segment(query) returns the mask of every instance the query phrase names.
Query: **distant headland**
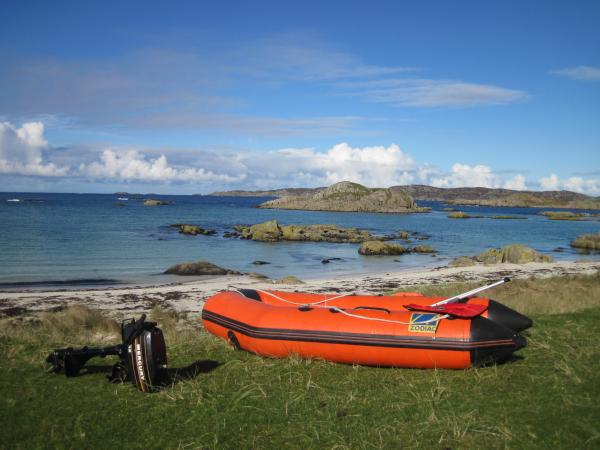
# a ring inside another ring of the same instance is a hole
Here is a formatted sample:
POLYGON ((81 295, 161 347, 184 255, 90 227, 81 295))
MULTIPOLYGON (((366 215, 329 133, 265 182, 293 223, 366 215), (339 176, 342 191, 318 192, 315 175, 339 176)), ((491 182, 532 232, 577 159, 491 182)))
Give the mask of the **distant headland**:
POLYGON ((384 189, 370 189, 356 183, 342 182, 328 187, 306 188, 288 188, 255 191, 243 190, 221 191, 210 194, 216 196, 277 197, 277 199, 261 204, 260 208, 303 209, 342 211, 415 212, 422 212, 415 202, 420 200, 431 201, 440 201, 457 205, 471 205, 505 207, 563 208, 600 210, 600 198, 570 191, 520 191, 507 189, 476 187, 444 188, 422 185, 408 185, 394 186, 384 189), (405 200, 393 206, 382 204, 377 208, 371 200, 378 198, 382 199, 387 196, 405 200), (346 201, 353 196, 357 201, 346 201), (366 201, 369 196, 373 197, 366 201))

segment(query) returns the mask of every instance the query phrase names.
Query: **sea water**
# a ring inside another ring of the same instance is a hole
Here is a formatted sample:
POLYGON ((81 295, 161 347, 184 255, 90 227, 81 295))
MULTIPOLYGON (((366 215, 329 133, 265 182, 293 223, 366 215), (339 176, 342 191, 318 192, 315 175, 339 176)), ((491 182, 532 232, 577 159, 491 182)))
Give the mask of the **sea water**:
MULTIPOLYGON (((559 260, 575 260, 583 257, 568 245, 577 235, 599 231, 600 223, 597 219, 586 221, 553 221, 539 215, 540 209, 526 208, 456 207, 465 212, 489 217, 481 219, 448 219, 444 203, 420 201, 419 205, 432 207, 431 213, 402 214, 348 213, 257 209, 257 205, 270 198, 194 196, 129 196, 127 200, 119 200, 123 195, 95 194, 40 194, 0 192, 0 289, 30 286, 54 286, 133 284, 151 284, 187 280, 189 278, 161 275, 169 266, 181 262, 205 260, 223 267, 244 272, 259 272, 272 278, 293 275, 303 278, 326 278, 349 274, 379 273, 444 265, 458 255, 475 255, 489 248, 514 243, 522 243, 559 260), (330 224, 365 229, 374 234, 390 234, 403 230, 414 231, 431 236, 427 241, 415 241, 408 245, 428 244, 437 250, 436 255, 414 254, 390 257, 362 256, 358 254, 358 244, 294 242, 265 243, 222 237, 223 232, 232 230, 234 225, 258 223, 274 219, 283 224, 330 224), (217 230, 214 236, 185 236, 169 224, 188 223, 217 230), (143 198, 154 198, 170 202, 169 206, 143 206, 143 198), (493 220, 492 215, 517 215, 527 220, 493 220), (320 261, 325 258, 339 258, 326 265, 320 261), (267 265, 253 265, 255 260, 268 261, 267 265)), ((597 254, 584 257, 600 259, 597 254)))

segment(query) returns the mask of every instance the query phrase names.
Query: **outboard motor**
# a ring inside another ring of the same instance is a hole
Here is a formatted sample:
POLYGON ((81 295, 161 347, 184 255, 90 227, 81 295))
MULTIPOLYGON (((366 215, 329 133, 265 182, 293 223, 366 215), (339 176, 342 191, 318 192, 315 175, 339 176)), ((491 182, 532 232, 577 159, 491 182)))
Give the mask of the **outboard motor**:
POLYGON ((57 349, 48 355, 46 361, 52 365, 51 371, 58 373, 64 372, 67 377, 77 376, 88 360, 94 357, 105 357, 109 355, 117 355, 121 360, 112 366, 112 374, 108 377, 110 382, 125 381, 131 381, 141 392, 154 392, 167 380, 167 359, 165 342, 162 332, 155 322, 147 322, 145 313, 139 320, 129 319, 121 323, 122 344, 108 347, 84 347, 77 349, 71 348, 57 349))

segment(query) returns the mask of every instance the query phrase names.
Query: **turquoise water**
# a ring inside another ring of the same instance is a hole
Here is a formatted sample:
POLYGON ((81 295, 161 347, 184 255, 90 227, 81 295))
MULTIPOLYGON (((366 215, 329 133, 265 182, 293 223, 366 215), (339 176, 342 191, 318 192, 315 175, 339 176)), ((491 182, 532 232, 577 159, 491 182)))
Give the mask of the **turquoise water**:
MULTIPOLYGON (((569 247, 569 242, 579 234, 597 232, 600 228, 599 220, 586 222, 552 221, 538 215, 539 209, 466 207, 459 209, 481 215, 524 215, 528 220, 502 220, 482 219, 456 220, 448 219, 442 203, 418 202, 433 207, 432 213, 404 215, 265 210, 254 208, 266 198, 250 198, 195 196, 150 196, 173 202, 170 206, 144 207, 138 198, 120 202, 115 195, 93 194, 46 194, 0 193, 0 287, 8 288, 15 284, 63 282, 67 284, 142 284, 181 281, 181 277, 160 275, 170 265, 185 261, 206 260, 227 268, 243 271, 257 271, 273 278, 292 274, 302 278, 318 278, 357 273, 373 273, 444 265, 457 255, 474 255, 486 249, 516 242, 523 243, 560 260, 574 260, 582 257, 569 247), (364 257, 357 254, 358 244, 300 243, 262 243, 221 237, 236 224, 253 224, 276 218, 282 224, 332 223, 343 226, 364 228, 376 234, 387 234, 402 230, 416 231, 432 236, 425 243, 437 249, 438 255, 404 255, 400 257, 364 257), (218 230, 218 236, 183 236, 167 225, 184 222, 218 230), (325 265, 320 262, 323 257, 342 258, 325 265), (256 260, 269 261, 270 265, 256 266, 251 263, 256 260), (555 252, 556 247, 564 247, 564 252, 555 252), (8 202, 16 198, 22 201, 8 202)), ((600 259, 599 255, 589 255, 585 258, 600 259)))

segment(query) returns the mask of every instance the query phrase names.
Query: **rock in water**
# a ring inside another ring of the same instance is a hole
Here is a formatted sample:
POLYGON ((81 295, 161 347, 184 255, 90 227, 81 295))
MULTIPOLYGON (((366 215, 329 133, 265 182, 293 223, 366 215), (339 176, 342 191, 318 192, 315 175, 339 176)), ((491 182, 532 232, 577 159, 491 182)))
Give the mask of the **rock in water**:
POLYGON ((379 189, 371 189, 356 183, 342 181, 314 194, 288 196, 269 201, 258 206, 262 208, 289 209, 307 210, 336 211, 372 212, 395 213, 426 212, 429 208, 418 208, 412 197, 402 190, 397 188, 379 189))
POLYGON ((481 218, 484 216, 476 215, 471 215, 461 211, 457 211, 450 214, 446 217, 453 219, 466 219, 477 218, 481 218))
POLYGON ((511 244, 502 248, 490 249, 473 258, 477 261, 486 264, 510 263, 517 264, 523 264, 531 262, 551 262, 554 260, 551 256, 541 254, 534 250, 522 244, 511 244))
POLYGON ((268 242, 275 242, 281 240, 282 232, 276 220, 272 220, 270 221, 253 225, 248 228, 244 228, 241 233, 242 238, 247 239, 251 239, 259 241, 268 242))
POLYGON ((532 249, 521 244, 514 244, 503 247, 503 255, 502 262, 507 263, 520 264, 532 262, 550 262, 554 259, 550 256, 541 254, 532 249))
POLYGON ((180 233, 188 235, 194 235, 194 236, 199 234, 204 235, 212 235, 216 234, 216 230, 202 228, 198 226, 194 225, 186 224, 174 224, 170 227, 178 228, 180 233))
POLYGON ((591 215, 584 213, 577 213, 569 211, 546 211, 538 213, 549 218, 547 219, 554 220, 580 221, 588 219, 591 215))
POLYGON ((223 268, 209 262, 203 261, 199 261, 195 262, 189 262, 177 264, 167 269, 164 273, 167 274, 190 276, 195 275, 228 275, 239 274, 239 272, 223 268))
POLYGON ((250 226, 238 225, 235 228, 240 234, 243 239, 249 239, 266 242, 275 242, 284 240, 289 241, 333 242, 336 243, 358 243, 366 240, 373 239, 372 235, 366 231, 353 228, 346 228, 333 225, 322 224, 310 225, 280 225, 274 220, 250 226))
POLYGON ((368 256, 373 255, 400 255, 411 251, 404 247, 399 244, 391 243, 375 240, 363 242, 358 250, 359 254, 368 256))
POLYGON ((432 247, 428 245, 418 245, 412 248, 412 252, 419 253, 428 253, 433 254, 431 253, 436 253, 436 250, 432 247))
POLYGON ((573 247, 581 249, 592 250, 600 250, 600 232, 594 234, 584 234, 579 236, 569 244, 573 247))
POLYGON ((169 205, 170 203, 168 201, 152 199, 145 199, 143 205, 146 206, 158 206, 169 205))

